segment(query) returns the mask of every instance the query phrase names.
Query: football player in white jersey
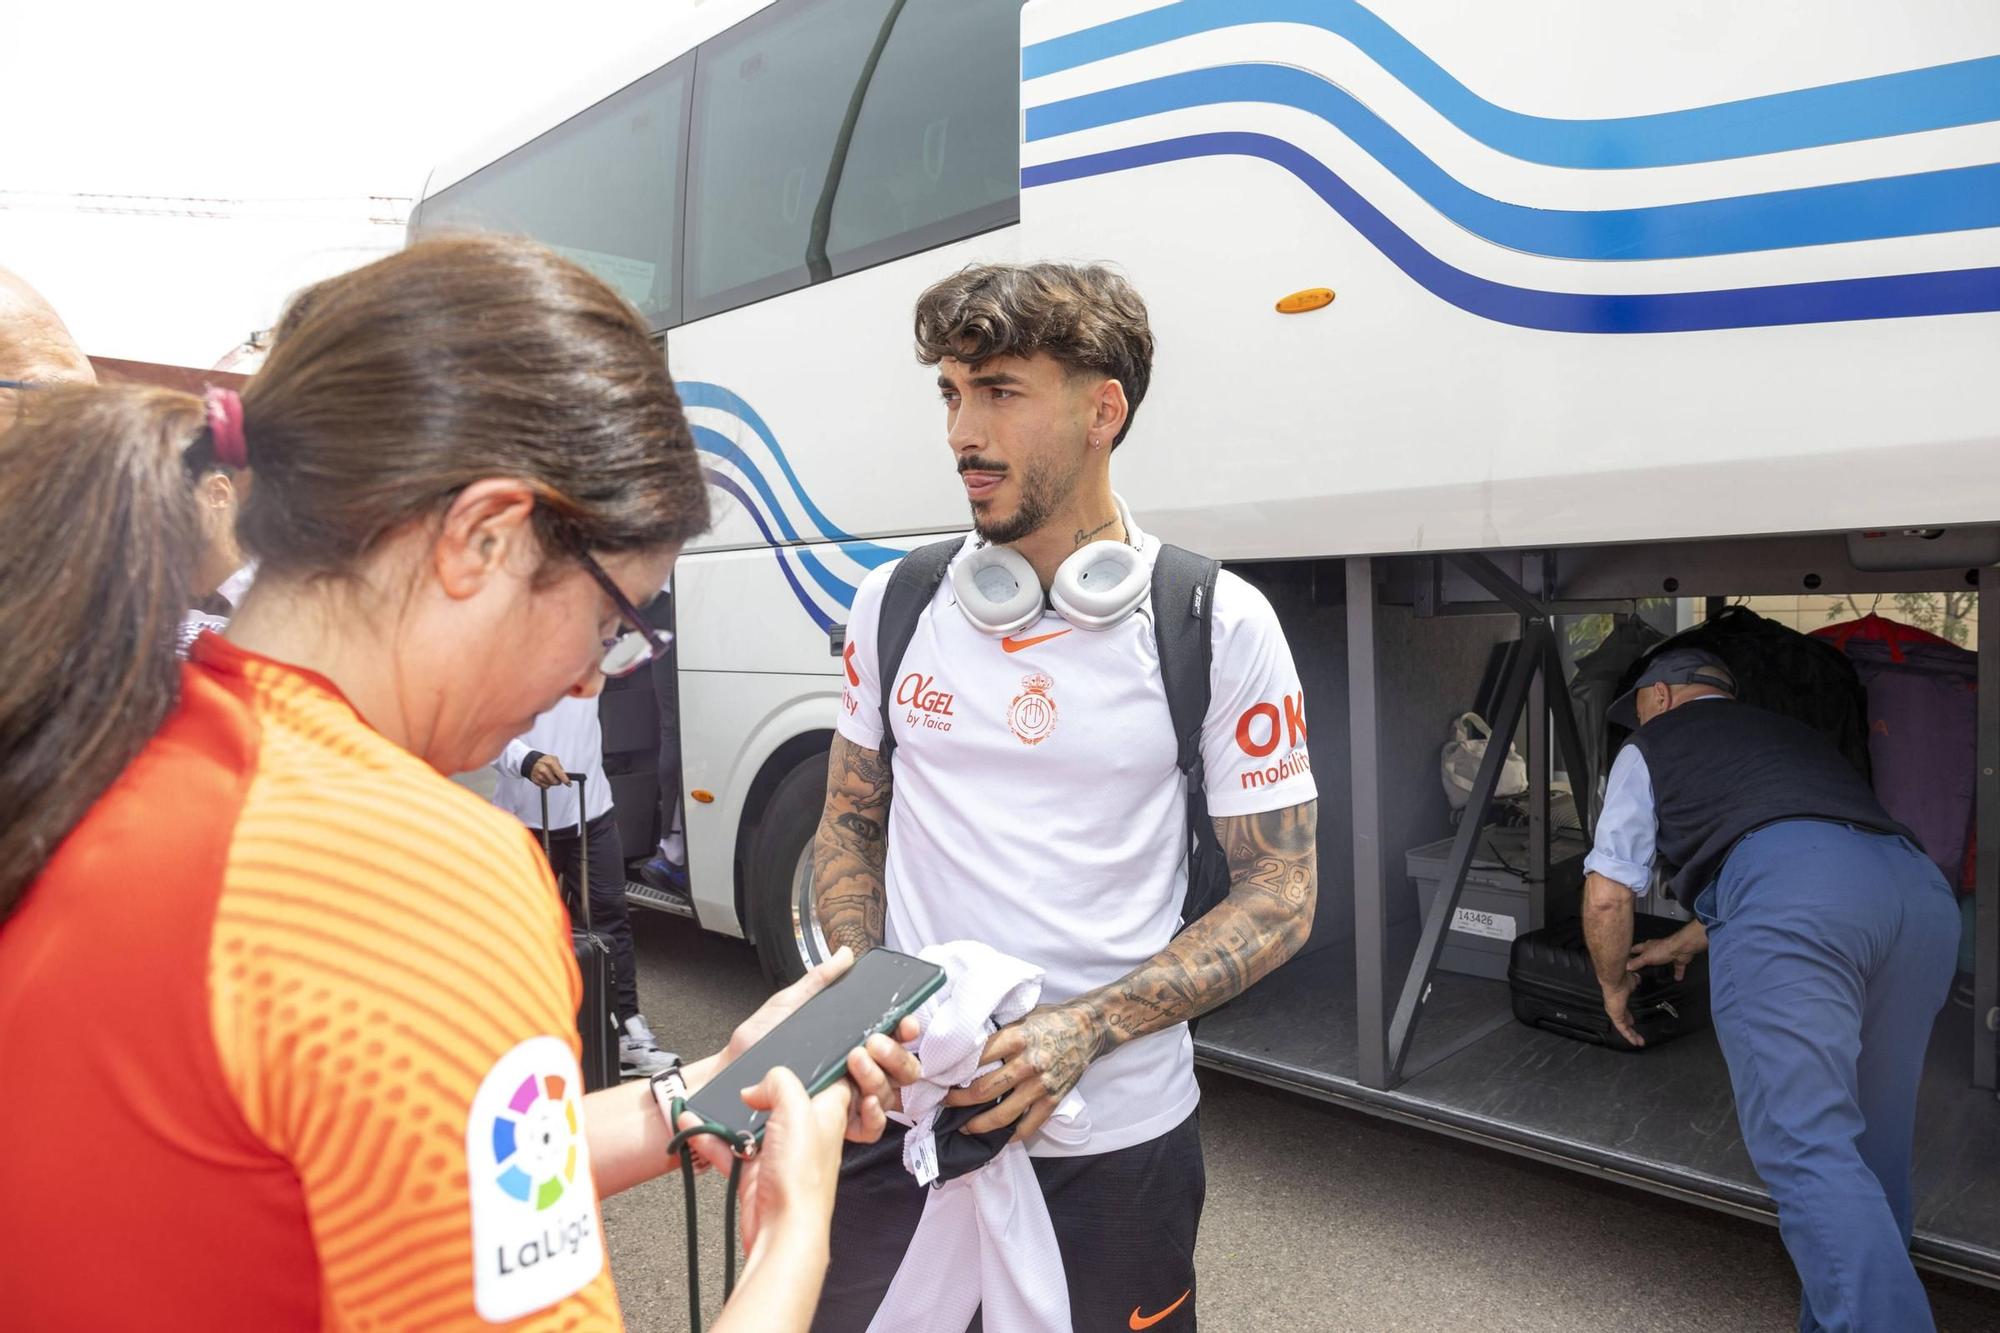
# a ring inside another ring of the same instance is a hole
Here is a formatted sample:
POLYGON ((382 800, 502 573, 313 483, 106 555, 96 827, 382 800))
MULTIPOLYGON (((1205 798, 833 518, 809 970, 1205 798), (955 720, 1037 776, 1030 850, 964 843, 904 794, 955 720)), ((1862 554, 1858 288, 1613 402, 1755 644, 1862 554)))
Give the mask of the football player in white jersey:
MULTIPOLYGON (((1189 1020, 1232 999, 1291 957, 1308 938, 1316 897, 1316 807, 1301 686, 1276 615, 1254 586, 1223 570, 1211 604, 1211 700, 1201 728, 1203 790, 1230 873, 1228 897, 1183 929, 1189 838, 1186 793, 1161 675, 1150 587, 1158 545, 1113 491, 1110 465, 1149 386, 1153 341, 1143 301, 1124 278, 1102 267, 1049 264, 971 267, 926 290, 916 306, 918 357, 937 368, 950 461, 962 478, 973 524, 897 662, 879 661, 877 633, 890 567, 876 570, 858 592, 849 623, 845 686, 813 867, 818 910, 830 944, 907 951, 970 938, 1045 971, 1040 1007, 992 1036, 984 1056, 999 1067, 949 1096, 961 1132, 1024 1141, 1058 1244, 1075 1329, 1195 1328, 1194 1246, 1204 1191, 1189 1020), (1072 1092, 1082 1111, 1050 1124, 1072 1092)), ((952 1262, 911 1247, 927 1194, 902 1167, 896 1135, 848 1156, 818 1330, 865 1329, 901 1266, 952 1262)))

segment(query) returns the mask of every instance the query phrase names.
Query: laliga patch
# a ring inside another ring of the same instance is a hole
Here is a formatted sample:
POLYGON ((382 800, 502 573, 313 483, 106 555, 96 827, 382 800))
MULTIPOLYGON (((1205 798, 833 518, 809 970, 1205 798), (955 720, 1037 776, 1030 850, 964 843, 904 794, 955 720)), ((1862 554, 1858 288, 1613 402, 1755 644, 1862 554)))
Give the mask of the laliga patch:
POLYGON ((487 1322, 504 1322, 540 1310, 583 1289, 603 1270, 604 1254, 583 1118, 583 1082, 576 1058, 566 1043, 549 1035, 526 1039, 500 1058, 483 1080, 473 1100, 467 1130, 467 1156, 477 1311, 487 1322))

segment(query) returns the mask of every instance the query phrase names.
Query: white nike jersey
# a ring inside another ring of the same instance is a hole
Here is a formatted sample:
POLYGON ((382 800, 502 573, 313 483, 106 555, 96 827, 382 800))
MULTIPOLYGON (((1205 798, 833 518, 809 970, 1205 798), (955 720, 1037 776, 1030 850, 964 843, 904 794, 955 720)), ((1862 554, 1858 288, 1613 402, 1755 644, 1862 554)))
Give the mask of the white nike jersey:
MULTIPOLYGON (((1006 640, 984 634, 963 618, 948 577, 943 580, 899 665, 890 723, 897 731, 886 869, 888 945, 905 953, 968 938, 1045 968, 1044 1004, 1058 1003, 1121 978, 1166 947, 1179 927, 1187 873, 1185 792, 1160 671, 1150 603, 1104 632, 1072 627, 1052 611, 1006 640)), ((1209 809, 1217 817, 1267 812, 1314 799, 1300 683, 1280 626, 1265 597, 1241 578, 1224 570, 1212 603, 1212 697, 1202 735, 1209 809)), ((1079 1085, 1092 1131, 1086 1144, 1059 1147, 1036 1139, 1029 1151, 1046 1156, 1106 1153, 1147 1141, 1177 1126, 1198 1103, 1190 1038, 1184 1024, 1125 1045, 1090 1068, 1079 1085)), ((839 731, 852 744, 875 750, 883 741, 876 640, 882 599, 892 565, 875 569, 858 591, 848 629, 839 731)), ((1127 526, 1150 566, 1158 542, 1127 526)))

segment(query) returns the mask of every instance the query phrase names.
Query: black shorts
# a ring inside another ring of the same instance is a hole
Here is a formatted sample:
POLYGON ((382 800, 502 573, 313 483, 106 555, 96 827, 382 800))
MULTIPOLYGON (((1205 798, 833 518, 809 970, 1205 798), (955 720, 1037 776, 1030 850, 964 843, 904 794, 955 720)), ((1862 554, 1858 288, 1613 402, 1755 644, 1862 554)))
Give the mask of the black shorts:
MULTIPOLYGON (((1075 1333, 1152 1330, 1158 1333, 1191 1333, 1196 1327, 1195 1243, 1206 1191, 1197 1112, 1173 1130, 1151 1141, 1102 1155, 1032 1159, 1063 1260, 1075 1333)), ((902 1128, 893 1124, 880 1143, 847 1148, 834 1214, 829 1265, 813 1333, 864 1333, 902 1263, 923 1211, 926 1191, 901 1166, 902 1128)))

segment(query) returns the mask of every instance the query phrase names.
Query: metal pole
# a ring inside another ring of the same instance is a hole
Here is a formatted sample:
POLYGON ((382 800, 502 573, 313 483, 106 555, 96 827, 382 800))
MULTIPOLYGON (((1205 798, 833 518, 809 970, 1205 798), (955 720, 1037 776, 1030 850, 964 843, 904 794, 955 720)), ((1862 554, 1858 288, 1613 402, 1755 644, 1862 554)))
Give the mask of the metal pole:
POLYGON ((1386 840, 1380 795, 1380 746, 1376 644, 1376 602, 1373 561, 1365 556, 1345 560, 1349 679, 1350 757, 1357 1009, 1358 1081, 1365 1087, 1384 1090, 1391 1086, 1384 990, 1387 934, 1385 870, 1386 840))
MULTIPOLYGON (((1529 866, 1528 879, 1529 929, 1539 930, 1546 925, 1546 895, 1550 857, 1550 793, 1551 769, 1547 663, 1543 660, 1531 680, 1527 705, 1528 748, 1529 866)), ((1524 643, 1522 652, 1530 651, 1524 643)))
POLYGON ((2000 1028, 2000 568, 1984 567, 1978 572, 1978 661, 1976 827, 1974 1024, 1973 1085, 1989 1090, 1996 1088, 1996 1032, 2000 1028))
POLYGON ((1505 678, 1495 716, 1490 719, 1492 734, 1453 842, 1439 886, 1436 905, 1426 921, 1389 1030, 1390 1071, 1399 1075, 1409 1050, 1422 1004, 1428 997, 1431 980, 1458 903, 1508 753, 1519 724, 1532 678, 1540 674, 1546 659, 1548 630, 1544 621, 1524 620, 1519 648, 1505 678))
POLYGON ((1561 756, 1572 786, 1582 836, 1587 843, 1594 836, 1596 792, 1589 761, 1566 684, 1559 646, 1551 634, 1547 642, 1545 677, 1553 683, 1552 710, 1557 751, 1561 756))

